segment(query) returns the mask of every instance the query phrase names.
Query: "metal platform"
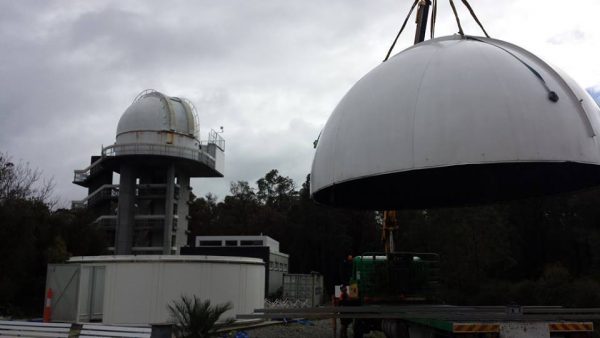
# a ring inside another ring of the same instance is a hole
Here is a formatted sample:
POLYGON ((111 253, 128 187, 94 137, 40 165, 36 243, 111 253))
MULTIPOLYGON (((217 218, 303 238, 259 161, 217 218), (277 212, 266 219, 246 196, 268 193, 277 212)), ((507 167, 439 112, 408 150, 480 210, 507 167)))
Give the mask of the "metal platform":
POLYGON ((285 318, 289 319, 298 318, 312 319, 343 318, 390 319, 422 320, 430 319, 460 322, 470 322, 474 321, 487 322, 500 322, 515 321, 519 322, 548 321, 583 321, 600 320, 600 308, 566 308, 555 306, 525 306, 521 307, 503 306, 459 306, 437 305, 410 305, 408 306, 357 306, 335 307, 331 306, 312 308, 264 309, 256 309, 254 313, 237 315, 237 319, 278 319, 285 318))

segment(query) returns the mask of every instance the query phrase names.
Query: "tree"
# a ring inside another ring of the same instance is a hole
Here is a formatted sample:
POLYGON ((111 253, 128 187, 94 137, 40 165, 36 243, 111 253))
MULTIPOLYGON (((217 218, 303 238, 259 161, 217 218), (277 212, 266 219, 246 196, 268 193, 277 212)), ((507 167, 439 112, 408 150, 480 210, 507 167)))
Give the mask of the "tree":
POLYGON ((12 200, 22 200, 39 201, 43 203, 54 205, 54 201, 50 201, 50 197, 54 186, 53 180, 41 181, 42 174, 40 170, 30 168, 28 163, 21 163, 15 164, 9 155, 0 152, 0 204, 12 200))
POLYGON ((257 181, 258 192, 257 193, 258 200, 263 204, 282 210, 290 207, 292 202, 297 196, 297 192, 295 188, 295 185, 292 179, 286 176, 280 176, 277 169, 272 169, 262 178, 257 181))
POLYGON ((7 155, 0 153, 0 316, 38 316, 43 304, 46 271, 48 263, 62 263, 72 255, 93 255, 102 254, 106 247, 102 230, 91 224, 94 216, 85 209, 76 210, 54 209, 55 203, 52 198, 52 180, 43 180, 41 170, 31 169, 27 163, 14 163, 7 155))

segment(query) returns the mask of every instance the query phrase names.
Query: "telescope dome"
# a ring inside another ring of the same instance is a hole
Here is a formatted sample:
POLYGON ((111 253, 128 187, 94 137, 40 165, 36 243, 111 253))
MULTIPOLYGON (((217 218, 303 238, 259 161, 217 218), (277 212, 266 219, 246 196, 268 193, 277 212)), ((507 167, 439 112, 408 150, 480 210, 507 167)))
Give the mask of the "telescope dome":
POLYGON ((132 104, 125 111, 119 121, 117 128, 117 143, 123 134, 139 132, 169 132, 188 136, 194 138, 198 137, 197 117, 193 106, 188 100, 175 97, 170 97, 162 93, 151 90, 147 90, 139 94, 132 104))
POLYGON ((506 42, 489 38, 465 36, 449 36, 426 41, 404 50, 368 73, 351 88, 332 113, 319 138, 311 173, 311 195, 317 202, 333 206, 382 210, 387 209, 421 208, 475 204, 575 190, 600 184, 600 149, 598 144, 600 109, 590 96, 569 77, 526 50, 506 42))

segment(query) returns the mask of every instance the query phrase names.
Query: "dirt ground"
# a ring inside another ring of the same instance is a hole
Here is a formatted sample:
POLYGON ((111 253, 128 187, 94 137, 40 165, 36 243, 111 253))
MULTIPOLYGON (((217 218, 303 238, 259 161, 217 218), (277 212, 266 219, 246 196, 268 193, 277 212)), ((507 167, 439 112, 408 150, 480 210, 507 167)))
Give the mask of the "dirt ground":
MULTIPOLYGON (((298 338, 302 337, 319 338, 334 338, 331 318, 324 320, 310 320, 284 324, 280 324, 244 330, 250 338, 276 338, 283 337, 298 338)), ((364 336, 366 337, 374 338, 385 337, 380 333, 372 333, 364 336)), ((348 337, 352 337, 352 329, 351 326, 348 330, 348 337)), ((337 327, 339 336, 339 321, 337 327)))

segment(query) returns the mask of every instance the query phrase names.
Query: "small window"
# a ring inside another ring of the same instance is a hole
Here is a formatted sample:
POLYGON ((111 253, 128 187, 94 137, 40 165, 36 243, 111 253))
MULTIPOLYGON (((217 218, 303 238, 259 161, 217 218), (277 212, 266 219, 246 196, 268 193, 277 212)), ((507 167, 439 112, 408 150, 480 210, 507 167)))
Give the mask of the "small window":
POLYGON ((217 240, 207 240, 203 241, 199 241, 199 246, 222 246, 222 242, 217 240))
POLYGON ((262 246, 263 244, 264 243, 260 240, 242 240, 241 242, 240 240, 240 245, 243 246, 262 246))
POLYGON ((226 240, 225 242, 225 246, 237 246, 237 241, 233 240, 226 240))

